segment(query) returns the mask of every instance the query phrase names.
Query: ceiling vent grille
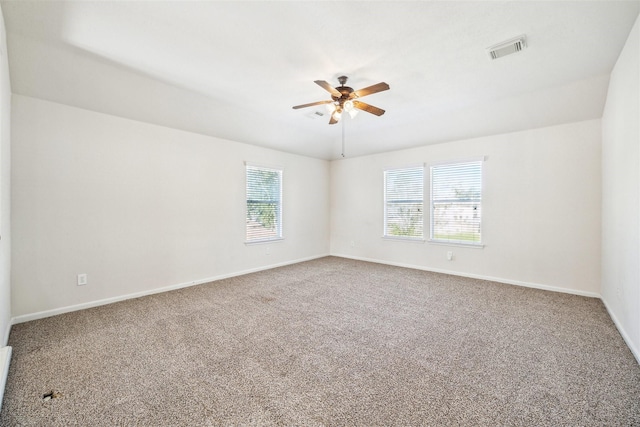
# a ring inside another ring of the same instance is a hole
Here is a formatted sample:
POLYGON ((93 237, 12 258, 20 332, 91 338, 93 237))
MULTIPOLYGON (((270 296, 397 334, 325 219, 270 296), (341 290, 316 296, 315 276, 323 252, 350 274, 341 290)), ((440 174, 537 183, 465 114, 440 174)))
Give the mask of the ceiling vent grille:
POLYGON ((496 59, 518 52, 522 50, 526 47, 526 38, 524 34, 520 36, 516 37, 492 46, 487 49, 488 54, 492 60, 496 59))
POLYGON ((323 112, 316 110, 312 112, 305 115, 311 119, 315 119, 323 117, 325 115, 323 112))

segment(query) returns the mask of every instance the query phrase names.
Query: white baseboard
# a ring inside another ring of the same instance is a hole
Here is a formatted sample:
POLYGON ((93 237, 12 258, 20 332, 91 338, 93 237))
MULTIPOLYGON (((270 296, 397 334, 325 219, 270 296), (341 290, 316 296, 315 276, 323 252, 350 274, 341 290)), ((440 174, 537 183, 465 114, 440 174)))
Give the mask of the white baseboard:
POLYGON ((2 406, 3 397, 9 370, 11 355, 12 351, 12 347, 8 346, 0 348, 0 410, 2 406))
POLYGON ((391 262, 382 260, 341 254, 324 254, 255 268, 233 273, 221 275, 150 290, 75 305, 13 317, 5 332, 4 339, 5 348, 0 348, 0 369, 5 368, 0 373, 0 408, 10 360, 11 348, 7 346, 11 325, 52 316, 60 314, 99 306, 121 301, 206 283, 214 281, 298 263, 328 256, 332 256, 363 261, 434 272, 497 282, 519 286, 591 297, 601 299, 620 334, 636 359, 640 364, 640 352, 635 346, 603 297, 596 293, 539 284, 481 275, 463 273, 440 269, 429 268, 411 264, 391 262))
POLYGON ((639 349, 635 347, 633 343, 612 310, 611 310, 609 305, 606 300, 602 297, 601 299, 609 315, 613 321, 616 327, 621 335, 637 361, 640 365, 640 353, 639 349))
POLYGON ((11 329, 13 322, 14 324, 13 319, 12 320, 11 318, 7 324, 4 334, 2 344, 2 345, 7 347, 11 329))
POLYGON ((329 254, 323 254, 269 265, 221 275, 177 284, 145 291, 138 292, 84 303, 17 316, 12 318, 11 324, 16 324, 49 317, 61 314, 95 307, 121 301, 174 290, 202 284, 233 277, 271 269, 329 256, 329 254))
POLYGON ((572 294, 589 297, 600 298, 598 293, 558 287, 540 284, 513 280, 496 277, 482 275, 463 273, 455 271, 431 268, 417 265, 402 263, 391 262, 387 261, 341 254, 331 254, 333 256, 363 261, 421 270, 458 276, 470 278, 490 281, 532 288, 557 292, 572 294))

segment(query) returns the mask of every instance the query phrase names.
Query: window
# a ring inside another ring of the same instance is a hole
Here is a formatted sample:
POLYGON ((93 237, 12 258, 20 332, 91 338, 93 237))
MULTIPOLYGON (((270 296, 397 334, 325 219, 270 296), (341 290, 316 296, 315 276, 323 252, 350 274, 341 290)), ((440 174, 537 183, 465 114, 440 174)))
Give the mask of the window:
POLYGON ((282 238, 282 170, 246 164, 246 199, 247 203, 246 216, 246 242, 252 242, 273 240, 282 238))
POLYGON ((387 170, 384 172, 385 190, 384 195, 385 199, 384 232, 384 237, 394 237, 423 239, 424 182, 424 165, 421 166, 387 170))
POLYGON ((483 159, 468 161, 434 165, 430 166, 431 186, 431 215, 430 240, 437 242, 443 242, 481 245, 481 230, 482 174, 483 159))

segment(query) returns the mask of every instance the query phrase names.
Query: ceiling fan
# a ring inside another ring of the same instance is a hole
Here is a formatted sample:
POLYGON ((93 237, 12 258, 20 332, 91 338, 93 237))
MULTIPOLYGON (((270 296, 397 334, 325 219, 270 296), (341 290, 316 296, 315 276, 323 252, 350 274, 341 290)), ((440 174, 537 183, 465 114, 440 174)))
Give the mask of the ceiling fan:
POLYGON ((317 84, 330 93, 332 100, 328 100, 299 105, 292 107, 294 109, 304 108, 318 105, 327 104, 331 112, 330 125, 337 123, 340 119, 343 112, 349 113, 351 117, 355 116, 356 110, 361 110, 379 116, 384 114, 385 110, 379 108, 357 100, 358 98, 390 89, 389 84, 382 82, 359 90, 355 90, 345 85, 348 79, 348 76, 341 76, 337 78, 341 86, 334 88, 328 82, 321 80, 313 81, 317 84))

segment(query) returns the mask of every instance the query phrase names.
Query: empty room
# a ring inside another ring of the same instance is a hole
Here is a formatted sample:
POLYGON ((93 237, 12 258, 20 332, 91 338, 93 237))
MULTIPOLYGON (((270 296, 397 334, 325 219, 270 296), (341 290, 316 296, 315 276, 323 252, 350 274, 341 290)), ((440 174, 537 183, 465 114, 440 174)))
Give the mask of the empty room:
POLYGON ((640 426, 640 0, 540 1, 0 1, 0 426, 640 426))

